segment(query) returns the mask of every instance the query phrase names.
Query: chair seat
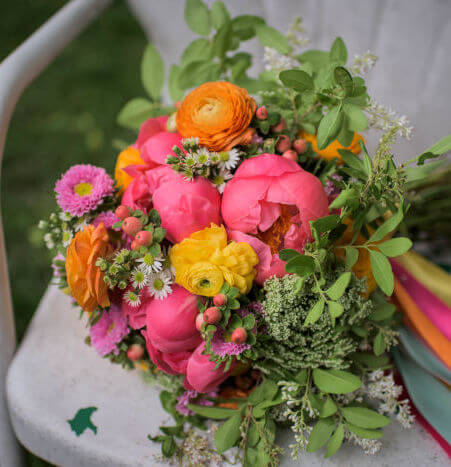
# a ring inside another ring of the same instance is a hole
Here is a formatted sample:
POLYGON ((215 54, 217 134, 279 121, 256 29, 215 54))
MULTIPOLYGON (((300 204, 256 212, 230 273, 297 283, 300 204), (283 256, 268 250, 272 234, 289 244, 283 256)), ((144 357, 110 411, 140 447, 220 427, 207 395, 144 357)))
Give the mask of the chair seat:
MULTIPOLYGON (((87 333, 85 321, 78 319, 78 311, 72 307, 70 299, 51 285, 42 300, 25 337, 10 367, 7 380, 7 398, 14 429, 18 438, 30 451, 52 463, 66 467, 88 467, 151 466, 159 465, 155 456, 160 454, 160 446, 147 440, 147 434, 157 434, 159 424, 171 420, 159 405, 158 390, 145 383, 137 371, 126 372, 119 366, 99 357, 94 350, 82 342, 87 333), (99 428, 96 435, 89 429, 78 436, 71 430, 68 420, 73 418, 79 409, 93 406, 99 408, 90 419, 99 428)), ((424 430, 418 426, 411 430, 402 430, 399 425, 394 424, 385 430, 387 434, 383 439, 383 450, 375 456, 365 456, 359 447, 347 446, 331 459, 326 460, 319 454, 309 454, 294 463, 287 454, 280 465, 336 466, 341 465, 361 467, 372 466, 444 466, 447 461, 447 456, 424 430)), ((280 444, 286 447, 292 442, 292 437, 282 432, 280 444)))

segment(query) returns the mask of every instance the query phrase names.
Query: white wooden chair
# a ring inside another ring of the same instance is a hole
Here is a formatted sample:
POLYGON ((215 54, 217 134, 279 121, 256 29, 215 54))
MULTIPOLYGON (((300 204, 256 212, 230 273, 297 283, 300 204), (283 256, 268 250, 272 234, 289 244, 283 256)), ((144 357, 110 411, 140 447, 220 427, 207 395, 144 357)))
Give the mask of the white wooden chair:
MULTIPOLYGON (((136 372, 125 373, 121 368, 99 358, 94 350, 82 343, 87 331, 67 298, 51 285, 45 294, 22 343, 11 362, 15 347, 13 318, 3 235, 0 231, 0 466, 13 467, 24 465, 17 439, 33 453, 57 465, 101 467, 158 465, 154 456, 160 448, 147 440, 147 433, 154 434, 166 416, 160 407, 156 390, 145 384, 136 372), (88 430, 77 438, 67 423, 81 407, 98 407, 91 419, 98 428, 97 435, 88 430)), ((305 17, 315 47, 328 47, 336 35, 342 35, 352 54, 369 49, 383 57, 369 81, 378 99, 409 115, 418 132, 413 142, 400 144, 401 158, 405 160, 449 132, 449 114, 451 65, 447 46, 451 41, 451 2, 444 0, 397 0, 378 2, 367 0, 247 0, 225 0, 233 14, 246 13, 263 15, 280 30, 296 15, 305 17)), ((105 9, 112 0, 73 0, 0 65, 0 154, 2 154, 10 117, 21 92, 80 31, 105 9)), ((440 466, 446 463, 446 456, 427 433, 418 427, 410 431, 404 431, 395 425, 388 428, 383 451, 375 457, 364 457, 359 448, 347 447, 329 461, 318 455, 308 455, 300 461, 306 465, 389 466, 440 466)), ((129 5, 168 63, 177 58, 192 36, 183 22, 183 2, 179 0, 152 1, 148 0, 129 0, 129 5)), ((281 465, 294 465, 287 455, 281 465)), ((282 445, 289 445, 289 437, 281 436, 282 445)), ((257 49, 257 44, 249 44, 250 49, 257 49)))

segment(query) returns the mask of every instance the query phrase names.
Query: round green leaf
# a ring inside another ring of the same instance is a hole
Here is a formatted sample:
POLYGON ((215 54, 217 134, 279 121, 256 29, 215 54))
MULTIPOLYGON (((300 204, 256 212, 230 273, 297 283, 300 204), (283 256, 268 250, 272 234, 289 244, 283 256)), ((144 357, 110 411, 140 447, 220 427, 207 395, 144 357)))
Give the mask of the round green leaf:
POLYGON ((265 24, 260 24, 255 27, 257 37, 260 42, 262 46, 272 48, 283 54, 288 54, 291 49, 287 38, 277 30, 265 24))
POLYGON ((314 261, 310 256, 300 255, 295 257, 288 261, 285 267, 286 272, 294 273, 300 276, 307 276, 313 273, 315 266, 314 261))
POLYGON ((212 4, 210 12, 211 21, 215 29, 219 29, 226 23, 230 21, 230 15, 225 4, 221 1, 217 1, 212 4))
POLYGON ((304 71, 300 70, 286 70, 279 73, 279 78, 285 86, 295 89, 297 91, 301 92, 314 89, 314 85, 313 80, 309 74, 304 71))
POLYGON ((330 54, 330 58, 332 61, 336 61, 341 62, 345 64, 347 60, 347 50, 345 45, 343 41, 340 37, 337 37, 333 43, 331 49, 330 54))
POLYGON ((313 379, 316 386, 324 393, 341 394, 345 394, 354 391, 360 387, 362 383, 359 377, 351 373, 342 370, 328 369, 330 370, 318 369, 313 369, 313 379))
POLYGON ((210 56, 211 50, 211 45, 209 40, 205 38, 200 38, 191 42, 185 49, 182 55, 180 65, 184 66, 193 61, 204 60, 210 56))
POLYGON ((382 427, 387 425, 390 423, 390 419, 386 416, 382 415, 375 411, 365 407, 344 407, 340 410, 345 419, 352 424, 357 426, 363 428, 373 429, 382 427))
POLYGON ((162 59, 153 44, 149 44, 145 50, 141 64, 141 79, 144 87, 148 93, 154 100, 158 100, 160 98, 164 83, 164 64, 162 59))
POLYGON ((185 20, 190 29, 194 32, 200 35, 208 36, 210 31, 210 18, 208 9, 205 3, 201 0, 187 0, 185 7, 185 20))

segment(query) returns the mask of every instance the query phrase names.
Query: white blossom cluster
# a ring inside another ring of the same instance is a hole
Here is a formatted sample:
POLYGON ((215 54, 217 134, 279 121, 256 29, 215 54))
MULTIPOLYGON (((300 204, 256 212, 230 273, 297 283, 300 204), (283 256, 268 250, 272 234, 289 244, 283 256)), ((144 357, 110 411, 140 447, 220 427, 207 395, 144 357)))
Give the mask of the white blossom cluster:
POLYGON ((393 128, 397 128, 397 133, 403 137, 409 140, 412 135, 413 129, 406 115, 399 116, 393 109, 384 106, 378 103, 374 99, 370 99, 369 103, 365 110, 369 117, 368 123, 370 127, 382 130, 387 131, 393 128))
POLYGON ((359 76, 363 76, 367 73, 373 68, 377 61, 378 57, 369 51, 368 51, 361 55, 354 55, 354 60, 352 64, 349 69, 352 75, 359 76))
POLYGON ((295 61, 291 57, 281 54, 273 48, 265 47, 264 52, 263 60, 265 67, 266 71, 275 71, 279 72, 285 70, 291 69, 297 66, 295 61))
POLYGON ((287 34, 287 38, 294 50, 295 51, 306 46, 310 43, 310 40, 306 33, 306 29, 304 28, 303 21, 302 17, 296 17, 293 21, 290 26, 287 34))
POLYGON ((380 451, 382 444, 380 441, 372 439, 367 439, 361 438, 357 436, 353 433, 346 429, 345 434, 345 439, 349 442, 351 442, 356 445, 360 446, 367 455, 373 455, 380 451))

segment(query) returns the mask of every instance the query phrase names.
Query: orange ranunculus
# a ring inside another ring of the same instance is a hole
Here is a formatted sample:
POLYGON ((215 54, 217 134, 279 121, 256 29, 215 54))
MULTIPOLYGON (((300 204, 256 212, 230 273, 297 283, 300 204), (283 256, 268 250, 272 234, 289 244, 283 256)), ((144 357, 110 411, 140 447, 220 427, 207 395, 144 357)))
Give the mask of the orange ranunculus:
POLYGON ((301 132, 299 136, 305 140, 311 143, 313 151, 317 153, 321 157, 328 161, 334 158, 337 158, 339 162, 342 162, 342 158, 338 151, 340 149, 346 149, 350 151, 357 156, 361 151, 359 140, 364 142, 364 138, 358 133, 354 133, 353 139, 351 143, 348 147, 343 146, 338 140, 335 140, 325 148, 321 150, 318 149, 317 142, 317 136, 315 135, 304 132, 301 132))
POLYGON ((99 306, 104 308, 110 305, 108 294, 107 286, 104 281, 104 273, 95 264, 98 258, 107 256, 113 251, 110 245, 107 230, 102 222, 96 227, 89 225, 82 230, 76 233, 67 250, 66 267, 67 279, 71 294, 83 310, 90 312, 99 306))
POLYGON ((118 186, 121 190, 125 190, 128 186, 132 180, 131 176, 122 169, 126 167, 132 165, 144 165, 145 163, 140 156, 140 152, 134 147, 130 146, 121 152, 117 158, 114 176, 118 186))
POLYGON ((255 131, 249 125, 256 109, 256 104, 246 90, 228 82, 207 82, 190 92, 183 101, 176 115, 176 121, 177 129, 183 138, 198 137, 200 144, 213 151, 223 151, 228 150, 237 145, 244 145, 249 144, 255 131))

